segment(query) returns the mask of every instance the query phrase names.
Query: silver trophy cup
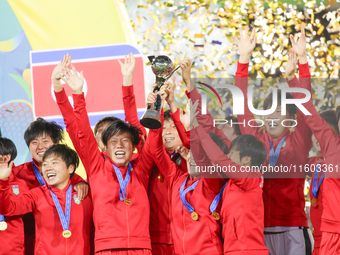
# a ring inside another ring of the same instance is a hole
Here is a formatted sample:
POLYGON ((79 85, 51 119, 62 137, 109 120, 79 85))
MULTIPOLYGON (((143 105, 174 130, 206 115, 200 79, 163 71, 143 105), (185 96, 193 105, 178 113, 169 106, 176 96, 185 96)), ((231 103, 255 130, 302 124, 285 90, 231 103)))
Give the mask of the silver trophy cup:
MULTIPOLYGON (((151 56, 148 57, 151 63, 152 70, 156 77, 156 83, 157 85, 153 91, 154 93, 159 91, 164 84, 173 74, 178 68, 174 69, 174 65, 169 57, 162 55, 157 57, 151 56)), ((151 129, 159 129, 161 126, 161 104, 162 104, 160 95, 157 95, 156 102, 151 105, 148 105, 147 110, 142 118, 139 122, 145 127, 151 129)))

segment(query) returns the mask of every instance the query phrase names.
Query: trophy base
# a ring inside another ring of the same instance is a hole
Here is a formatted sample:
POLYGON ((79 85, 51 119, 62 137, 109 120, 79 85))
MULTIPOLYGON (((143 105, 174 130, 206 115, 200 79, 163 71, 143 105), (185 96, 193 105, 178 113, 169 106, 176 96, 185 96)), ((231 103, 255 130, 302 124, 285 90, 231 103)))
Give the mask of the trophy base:
POLYGON ((161 128, 162 125, 160 119, 160 113, 159 111, 148 109, 144 116, 140 121, 141 125, 142 125, 147 128, 152 129, 157 129, 161 128))

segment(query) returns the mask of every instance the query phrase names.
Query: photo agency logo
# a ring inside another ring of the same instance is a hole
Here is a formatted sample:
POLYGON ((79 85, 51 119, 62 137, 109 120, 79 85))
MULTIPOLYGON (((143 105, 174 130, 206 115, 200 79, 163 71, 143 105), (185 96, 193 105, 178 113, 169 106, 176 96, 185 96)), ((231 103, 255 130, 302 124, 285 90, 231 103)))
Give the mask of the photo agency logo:
MULTIPOLYGON (((245 107, 248 107, 249 111, 254 115, 263 116, 265 120, 258 118, 251 119, 246 122, 246 119, 242 122, 236 122, 231 119, 229 120, 218 118, 214 118, 214 127, 219 124, 240 125, 252 127, 261 127, 265 125, 265 121, 270 121, 272 126, 275 122, 280 121, 282 126, 287 127, 294 127, 298 124, 296 119, 286 118, 288 119, 265 118, 277 111, 283 116, 290 116, 287 112, 287 105, 294 105, 305 115, 311 115, 311 113, 302 105, 311 99, 311 94, 309 90, 303 88, 291 87, 286 87, 279 89, 274 86, 269 94, 269 86, 267 89, 262 87, 262 93, 271 95, 270 104, 267 109, 255 108, 254 104, 259 107, 261 99, 257 98, 257 103, 254 99, 254 90, 252 86, 248 87, 246 92, 244 92, 238 87, 229 82, 219 83, 213 85, 208 85, 208 83, 212 84, 212 82, 208 82, 196 81, 197 88, 202 91, 201 96, 202 100, 201 107, 202 116, 207 114, 208 103, 207 94, 210 96, 214 103, 214 108, 223 108, 229 108, 222 105, 227 103, 232 102, 229 113, 231 115, 245 115, 245 107), (299 98, 293 98, 290 96, 292 93, 299 94, 299 98), (219 101, 218 104, 212 93, 206 88, 208 88, 215 94, 219 101), (218 94, 217 89, 224 92, 222 96, 218 94)), ((210 112, 210 114, 214 117, 222 114, 214 114, 210 112)), ((264 99, 262 99, 263 104, 264 99)))

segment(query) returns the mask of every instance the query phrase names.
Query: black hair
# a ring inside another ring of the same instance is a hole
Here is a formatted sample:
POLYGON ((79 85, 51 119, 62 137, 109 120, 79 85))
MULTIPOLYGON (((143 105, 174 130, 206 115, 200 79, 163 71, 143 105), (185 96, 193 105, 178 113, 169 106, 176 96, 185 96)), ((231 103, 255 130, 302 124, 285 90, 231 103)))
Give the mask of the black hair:
POLYGON ((6 138, 0 137, 0 155, 3 156, 10 154, 11 157, 9 163, 16 158, 17 154, 17 150, 15 145, 10 139, 6 138))
POLYGON ((230 148, 230 150, 234 149, 240 152, 240 159, 248 155, 251 159, 251 166, 260 166, 265 162, 267 154, 266 149, 263 143, 256 138, 255 136, 247 134, 239 136, 232 141, 230 148))
MULTIPOLYGON (((272 92, 265 98, 263 108, 265 110, 271 107, 272 106, 273 96, 273 92, 272 92)), ((297 113, 297 106, 294 104, 287 104, 286 107, 286 112, 290 115, 298 114, 297 113)), ((279 107, 281 104, 281 91, 279 88, 277 91, 277 103, 279 107)), ((286 93, 286 98, 289 99, 294 99, 293 95, 290 93, 286 93)))
POLYGON ((45 151, 45 152, 43 156, 43 161, 52 156, 60 157, 65 163, 67 167, 67 169, 70 165, 74 165, 74 168, 75 166, 73 173, 69 176, 72 178, 74 174, 76 169, 79 165, 79 158, 77 153, 72 149, 66 145, 64 144, 55 144, 51 146, 45 151))
POLYGON ((128 123, 121 121, 116 121, 111 123, 104 129, 104 130, 102 134, 102 140, 105 146, 107 146, 108 140, 112 137, 116 135, 119 135, 126 132, 130 135, 130 138, 134 147, 135 146, 139 143, 141 133, 140 129, 128 123))
POLYGON ((228 116, 227 118, 226 116, 226 121, 227 119, 228 123, 231 123, 230 121, 232 121, 232 125, 233 129, 234 129, 234 133, 238 136, 242 135, 241 134, 241 133, 240 129, 239 124, 233 124, 235 123, 233 122, 238 123, 238 121, 237 117, 233 116, 228 116))
POLYGON ((209 134, 211 138, 215 143, 224 153, 225 154, 227 155, 229 152, 230 151, 228 147, 224 142, 224 141, 220 139, 218 135, 214 133, 207 133, 209 134))
POLYGON ((31 141, 37 138, 41 135, 48 135, 52 140, 54 144, 58 144, 57 143, 62 141, 63 139, 63 131, 62 127, 55 122, 51 121, 50 123, 42 118, 37 118, 36 120, 32 122, 26 130, 24 134, 24 138, 28 148, 31 142, 31 141))
POLYGON ((337 112, 335 110, 329 109, 330 110, 326 110, 320 113, 320 117, 322 117, 327 123, 330 127, 335 129, 337 134, 339 134, 339 131, 337 117, 337 112))
POLYGON ((173 120, 170 114, 170 112, 172 111, 168 110, 164 112, 164 121, 168 121, 173 120))
POLYGON ((122 121, 122 120, 116 117, 112 116, 107 116, 105 117, 104 117, 97 122, 94 128, 94 135, 96 135, 100 126, 104 123, 108 122, 109 123, 116 121, 122 121))

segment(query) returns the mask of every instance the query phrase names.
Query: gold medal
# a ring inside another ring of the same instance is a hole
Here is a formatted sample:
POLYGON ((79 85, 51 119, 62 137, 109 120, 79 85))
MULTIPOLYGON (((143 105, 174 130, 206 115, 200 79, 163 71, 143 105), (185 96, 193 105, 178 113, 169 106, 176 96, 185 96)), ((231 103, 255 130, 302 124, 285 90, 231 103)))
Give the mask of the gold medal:
POLYGON ((71 231, 69 230, 64 230, 62 234, 64 238, 67 238, 71 237, 71 231))
POLYGON ((131 205, 132 203, 131 199, 127 198, 124 198, 124 202, 128 205, 131 205))
POLYGON ((196 212, 192 212, 191 215, 192 219, 196 221, 198 220, 198 214, 196 212))
POLYGON ((7 229, 7 223, 5 221, 1 221, 0 224, 0 231, 3 231, 7 229))
POLYGON ((317 207, 319 203, 318 199, 314 197, 313 196, 311 203, 313 207, 317 207))
POLYGON ((219 213, 215 212, 211 214, 213 215, 212 216, 216 221, 220 220, 220 216, 219 213))
POLYGON ((164 177, 161 173, 158 177, 161 183, 165 182, 164 181, 164 177))

